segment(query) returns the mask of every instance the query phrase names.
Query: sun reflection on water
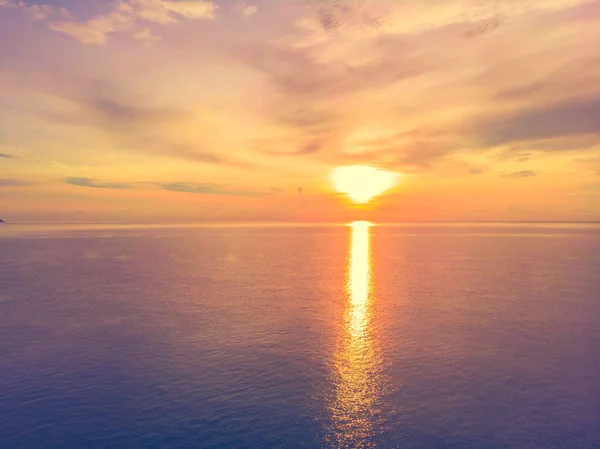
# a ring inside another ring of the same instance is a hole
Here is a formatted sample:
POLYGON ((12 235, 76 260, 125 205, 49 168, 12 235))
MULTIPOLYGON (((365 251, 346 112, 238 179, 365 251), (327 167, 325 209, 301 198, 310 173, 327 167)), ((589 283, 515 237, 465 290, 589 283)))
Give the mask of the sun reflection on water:
POLYGON ((379 355, 374 346, 374 335, 371 322, 372 314, 372 291, 370 245, 370 222, 353 222, 352 226, 350 250, 348 262, 347 299, 345 306, 344 323, 341 333, 339 346, 334 357, 334 390, 329 407, 332 421, 332 427, 328 435, 328 442, 332 447, 347 448, 356 448, 375 447, 372 441, 377 429, 378 404, 381 393, 381 379, 379 355))

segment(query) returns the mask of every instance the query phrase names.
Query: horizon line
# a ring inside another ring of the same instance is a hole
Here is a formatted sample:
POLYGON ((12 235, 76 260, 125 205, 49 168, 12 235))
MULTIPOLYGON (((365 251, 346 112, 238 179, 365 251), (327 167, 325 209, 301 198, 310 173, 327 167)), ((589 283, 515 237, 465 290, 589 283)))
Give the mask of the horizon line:
POLYGON ((422 220, 388 221, 354 220, 336 222, 328 221, 310 221, 248 220, 201 221, 62 221, 44 220, 36 221, 18 220, 16 221, 4 221, 1 225, 157 225, 155 226, 168 225, 212 226, 219 225, 250 225, 254 226, 269 225, 319 225, 330 226, 345 225, 359 221, 367 221, 375 225, 420 224, 600 224, 600 220, 422 220))

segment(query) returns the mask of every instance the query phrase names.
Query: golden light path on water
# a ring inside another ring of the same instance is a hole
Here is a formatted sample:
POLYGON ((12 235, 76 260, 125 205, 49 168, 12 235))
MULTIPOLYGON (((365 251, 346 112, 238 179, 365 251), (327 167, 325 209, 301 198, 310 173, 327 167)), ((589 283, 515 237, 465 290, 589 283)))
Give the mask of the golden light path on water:
POLYGON ((374 345, 374 336, 372 330, 372 294, 370 240, 370 223, 366 222, 352 222, 350 252, 348 262, 347 300, 345 304, 344 321, 340 337, 340 342, 334 357, 334 391, 329 406, 332 424, 328 438, 330 446, 342 448, 356 448, 373 447, 372 438, 377 432, 377 406, 381 393, 380 359, 374 345))

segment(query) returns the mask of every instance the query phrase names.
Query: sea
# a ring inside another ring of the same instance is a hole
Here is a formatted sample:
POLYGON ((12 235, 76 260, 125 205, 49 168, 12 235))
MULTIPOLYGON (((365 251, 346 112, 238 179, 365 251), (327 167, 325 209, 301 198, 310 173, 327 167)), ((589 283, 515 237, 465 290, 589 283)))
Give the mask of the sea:
POLYGON ((0 449, 70 448, 424 448, 488 448, 575 449, 600 448, 600 223, 416 223, 380 224, 357 222, 343 225, 273 224, 179 225, 0 225, 0 449))

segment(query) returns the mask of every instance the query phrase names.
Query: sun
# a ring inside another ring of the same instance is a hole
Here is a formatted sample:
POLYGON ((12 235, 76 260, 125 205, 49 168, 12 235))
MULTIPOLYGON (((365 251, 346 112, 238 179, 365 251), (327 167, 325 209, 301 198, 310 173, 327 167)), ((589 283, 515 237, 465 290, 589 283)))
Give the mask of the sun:
POLYGON ((376 196, 380 195, 396 185, 399 179, 400 175, 397 173, 381 170, 370 166, 346 166, 333 169, 331 176, 332 181, 335 188, 338 192, 347 194, 350 199, 356 203, 366 203, 376 196))

